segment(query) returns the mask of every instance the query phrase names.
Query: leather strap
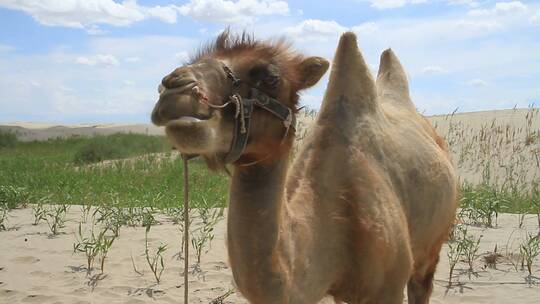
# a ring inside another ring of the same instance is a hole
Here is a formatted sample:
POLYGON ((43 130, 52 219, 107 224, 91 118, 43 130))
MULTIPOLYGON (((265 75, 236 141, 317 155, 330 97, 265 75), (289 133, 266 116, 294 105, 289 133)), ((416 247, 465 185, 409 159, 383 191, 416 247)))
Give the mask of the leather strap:
MULTIPOLYGON (((292 110, 277 100, 269 96, 256 88, 251 87, 249 91, 248 98, 242 98, 238 93, 231 96, 236 98, 235 104, 237 108, 235 123, 235 128, 232 142, 229 151, 225 157, 225 163, 231 163, 236 162, 242 154, 247 144, 250 128, 250 124, 254 106, 257 106, 271 113, 282 121, 286 130, 283 138, 287 137, 290 128, 296 129, 296 118, 292 110)), ((239 87, 242 82, 227 66, 223 66, 228 78, 232 81, 234 92, 239 87)))
POLYGON ((246 147, 249 134, 251 118, 254 104, 252 99, 245 99, 241 98, 240 102, 244 105, 240 107, 240 111, 243 111, 243 115, 241 115, 235 120, 235 125, 234 136, 228 153, 225 158, 225 163, 232 163, 238 160, 246 147), (242 125, 244 126, 246 132, 242 132, 242 125), (242 123, 242 116, 244 120, 242 123))
POLYGON ((250 88, 250 98, 254 100, 255 104, 256 105, 266 110, 282 120, 287 130, 290 128, 296 129, 296 118, 291 109, 287 107, 277 100, 271 97, 266 94, 255 88, 250 88))

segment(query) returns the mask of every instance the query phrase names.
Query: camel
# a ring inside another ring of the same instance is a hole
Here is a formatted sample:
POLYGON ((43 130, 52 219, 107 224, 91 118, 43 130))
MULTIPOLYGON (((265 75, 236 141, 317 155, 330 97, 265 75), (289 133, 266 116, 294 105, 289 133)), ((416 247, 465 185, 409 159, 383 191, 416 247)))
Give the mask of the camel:
POLYGON ((326 94, 312 130, 292 163, 291 152, 294 136, 294 117, 297 111, 299 92, 316 84, 329 68, 329 62, 319 57, 308 57, 293 51, 285 41, 259 41, 248 35, 234 36, 225 31, 211 44, 201 50, 191 61, 165 77, 160 86, 160 97, 152 113, 153 124, 165 127, 166 134, 176 149, 185 154, 202 156, 212 170, 231 166, 230 198, 227 222, 227 242, 230 265, 237 288, 251 304, 315 304, 327 296, 332 296, 336 303, 403 303, 405 285, 409 303, 429 303, 433 277, 441 249, 455 217, 457 189, 455 173, 444 141, 425 118, 418 113, 411 101, 405 71, 392 50, 383 51, 376 83, 358 48, 356 36, 350 32, 342 35, 334 58, 326 94))

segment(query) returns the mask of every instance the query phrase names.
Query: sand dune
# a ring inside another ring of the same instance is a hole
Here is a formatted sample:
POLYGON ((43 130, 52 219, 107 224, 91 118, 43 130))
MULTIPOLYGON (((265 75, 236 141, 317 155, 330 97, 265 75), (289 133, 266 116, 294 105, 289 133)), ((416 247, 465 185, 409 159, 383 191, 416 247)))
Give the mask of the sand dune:
MULTIPOLYGON (((39 140, 45 140, 50 138, 65 137, 76 135, 84 136, 105 135, 121 132, 126 133, 136 133, 154 135, 164 135, 164 129, 150 124, 87 124, 65 125, 50 123, 18 122, 6 122, 0 124, 0 130, 14 132, 18 135, 19 139, 24 141, 39 140)), ((474 128, 479 128, 484 124, 489 124, 494 120, 501 125, 510 124, 517 128, 525 126, 525 117, 530 110, 528 109, 511 109, 507 110, 500 110, 460 113, 452 115, 444 115, 428 116, 428 118, 437 128, 443 134, 446 132, 451 122, 458 124, 460 123, 468 125, 474 128)), ((307 127, 311 124, 313 117, 302 115, 299 119, 299 123, 307 127)), ((535 119, 532 128, 536 130, 540 130, 540 119, 535 119)))
POLYGON ((39 123, 21 122, 13 122, 0 124, 0 131, 16 133, 20 141, 46 140, 49 139, 70 137, 71 136, 85 136, 108 135, 116 133, 134 133, 152 135, 165 135, 163 129, 150 124, 98 124, 92 125, 88 124, 74 125, 60 125, 39 123))

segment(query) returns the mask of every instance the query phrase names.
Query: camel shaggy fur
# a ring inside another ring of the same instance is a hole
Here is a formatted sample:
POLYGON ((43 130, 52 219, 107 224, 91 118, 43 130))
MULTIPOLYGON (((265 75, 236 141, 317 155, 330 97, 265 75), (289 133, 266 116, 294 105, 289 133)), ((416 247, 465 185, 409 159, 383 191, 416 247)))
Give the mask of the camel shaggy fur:
MULTIPOLYGON (((309 304, 318 302, 327 295, 332 295, 337 303, 402 303, 406 285, 409 303, 428 303, 440 249, 450 230, 456 211, 456 177, 444 141, 417 111, 410 99, 406 74, 394 53, 387 49, 382 55, 376 83, 359 51, 354 33, 346 33, 340 38, 323 104, 312 129, 291 166, 290 157, 294 131, 284 135, 283 123, 262 109, 254 109, 248 143, 240 159, 232 164, 227 240, 231 267, 238 290, 253 304, 309 304)), ((231 94, 231 84, 221 66, 226 65, 250 87, 256 87, 292 109, 296 109, 299 91, 314 85, 328 69, 328 61, 318 57, 305 57, 292 51, 282 42, 260 42, 246 36, 235 38, 224 32, 214 44, 206 48, 187 65, 174 71, 163 79, 163 91, 152 115, 155 124, 165 126, 168 137, 178 150, 184 153, 201 155, 212 168, 220 167, 233 139, 235 116, 233 109, 209 107, 189 91, 196 86, 212 104, 222 105, 231 94)), ((239 94, 248 94, 245 87, 239 94)))

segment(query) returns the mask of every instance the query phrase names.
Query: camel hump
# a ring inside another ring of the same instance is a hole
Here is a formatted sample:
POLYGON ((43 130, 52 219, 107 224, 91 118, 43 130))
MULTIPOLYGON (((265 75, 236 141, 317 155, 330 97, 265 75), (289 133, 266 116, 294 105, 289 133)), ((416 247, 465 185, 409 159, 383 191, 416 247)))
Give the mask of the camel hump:
POLYGON ((346 32, 341 37, 335 55, 332 66, 328 84, 321 108, 321 113, 325 112, 330 113, 334 112, 335 108, 339 107, 352 114, 357 114, 368 111, 373 111, 377 106, 377 94, 375 82, 369 68, 364 59, 358 47, 356 35, 351 32, 346 32))
POLYGON ((415 109, 415 107, 410 98, 408 80, 407 75, 402 65, 396 55, 391 49, 387 49, 381 55, 379 68, 376 85, 378 94, 382 99, 384 101, 389 101, 395 104, 399 104, 415 109))

